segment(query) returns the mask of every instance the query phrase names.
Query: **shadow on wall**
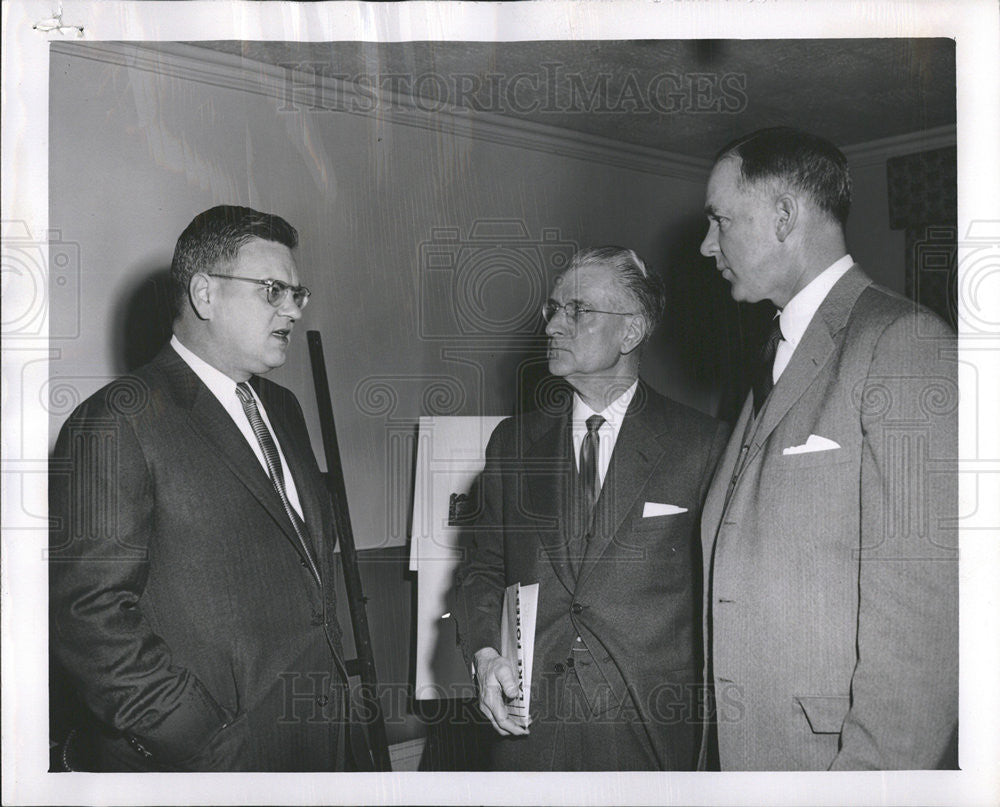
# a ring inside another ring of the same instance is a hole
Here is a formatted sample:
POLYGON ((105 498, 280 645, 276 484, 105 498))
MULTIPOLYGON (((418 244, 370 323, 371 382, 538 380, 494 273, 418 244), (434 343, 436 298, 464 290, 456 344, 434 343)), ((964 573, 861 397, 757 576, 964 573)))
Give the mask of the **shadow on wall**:
POLYGON ((564 379, 553 376, 548 372, 548 362, 544 339, 542 335, 539 348, 525 353, 520 356, 510 376, 514 379, 516 413, 526 412, 538 409, 543 409, 550 412, 561 411, 561 407, 570 407, 572 390, 564 379))
POLYGON ((749 386, 750 371, 756 347, 775 312, 771 303, 738 304, 732 299, 729 285, 715 268, 714 261, 701 255, 699 249, 707 227, 704 217, 692 215, 666 227, 660 235, 656 255, 650 256, 654 271, 660 271, 665 283, 667 305, 663 322, 646 347, 644 369, 649 381, 680 400, 730 422, 735 421, 749 386), (668 371, 670 382, 657 381, 656 372, 668 371))
MULTIPOLYGON (((113 347, 114 375, 119 376, 129 373, 151 360, 169 339, 172 331, 172 307, 169 286, 169 268, 155 265, 134 273, 139 279, 130 291, 120 297, 108 322, 109 340, 113 347)), ((71 732, 104 731, 83 702, 67 674, 53 659, 49 670, 50 713, 50 771, 79 770, 97 770, 98 761, 87 744, 78 742, 70 746, 68 740, 71 732)))
POLYGON ((133 371, 150 361, 169 340, 172 332, 173 308, 169 276, 169 267, 155 266, 136 271, 137 282, 121 299, 110 321, 110 337, 114 350, 115 371, 117 375, 125 374, 133 371))

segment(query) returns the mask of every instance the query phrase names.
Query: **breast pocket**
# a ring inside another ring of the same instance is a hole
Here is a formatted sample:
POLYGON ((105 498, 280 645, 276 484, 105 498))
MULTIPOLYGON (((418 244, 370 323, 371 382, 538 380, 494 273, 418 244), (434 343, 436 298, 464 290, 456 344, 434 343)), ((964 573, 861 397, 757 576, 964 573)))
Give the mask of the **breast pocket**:
POLYGON ((622 531, 616 540, 631 551, 632 555, 637 556, 647 562, 655 560, 670 566, 687 562, 690 557, 695 532, 694 514, 689 510, 688 512, 666 515, 635 518, 632 522, 630 531, 622 531))
POLYGON ((780 471, 795 471, 813 468, 834 467, 850 461, 850 453, 843 447, 839 448, 793 454, 779 454, 771 460, 772 467, 780 471))
POLYGON ((690 521, 690 512, 688 512, 636 518, 633 523, 633 530, 637 532, 646 532, 653 533, 669 531, 678 527, 690 521))

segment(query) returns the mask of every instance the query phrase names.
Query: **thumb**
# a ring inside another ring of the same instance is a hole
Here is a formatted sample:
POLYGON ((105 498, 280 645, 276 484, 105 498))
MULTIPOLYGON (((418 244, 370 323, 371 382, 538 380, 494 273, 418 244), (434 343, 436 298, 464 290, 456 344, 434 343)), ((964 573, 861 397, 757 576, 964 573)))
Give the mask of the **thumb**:
POLYGON ((520 692, 514 670, 509 662, 501 662, 497 664, 496 677, 502 688, 504 693, 509 699, 518 696, 520 692))

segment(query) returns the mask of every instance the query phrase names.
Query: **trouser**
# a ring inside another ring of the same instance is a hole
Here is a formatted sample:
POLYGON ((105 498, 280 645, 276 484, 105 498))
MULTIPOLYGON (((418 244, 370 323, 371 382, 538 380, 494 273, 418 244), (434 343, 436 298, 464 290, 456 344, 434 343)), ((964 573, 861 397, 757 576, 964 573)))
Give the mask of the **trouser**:
POLYGON ((494 770, 524 771, 529 770, 572 771, 634 771, 659 769, 640 717, 631 703, 613 705, 592 713, 576 675, 570 672, 552 683, 551 698, 544 709, 539 710, 530 728, 530 735, 523 737, 508 737, 498 742, 494 754, 494 770))

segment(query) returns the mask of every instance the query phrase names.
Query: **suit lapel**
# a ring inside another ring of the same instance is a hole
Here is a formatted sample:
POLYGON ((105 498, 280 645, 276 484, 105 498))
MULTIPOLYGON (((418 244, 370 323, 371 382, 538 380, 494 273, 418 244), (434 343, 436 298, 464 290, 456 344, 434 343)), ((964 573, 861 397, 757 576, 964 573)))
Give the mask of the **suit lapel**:
POLYGON ((813 317, 785 370, 772 390, 754 430, 744 468, 758 454, 769 436, 791 408, 801 397, 834 353, 836 346, 834 337, 845 325, 850 312, 861 293, 871 282, 855 264, 834 286, 813 317))
MULTIPOLYGON (((329 500, 329 492, 321 483, 307 459, 312 449, 306 432, 293 430, 288 426, 292 421, 283 406, 284 401, 272 394, 271 387, 255 375, 250 382, 264 404, 273 431, 295 485, 307 533, 305 537, 310 544, 309 550, 314 556, 313 561, 320 575, 318 591, 334 614, 336 610, 334 571, 337 567, 331 560, 335 546, 326 544, 326 530, 332 522, 332 513, 323 506, 329 500)), ((349 681, 350 675, 343 657, 343 650, 328 629, 324 628, 328 642, 336 664, 345 681, 349 681)), ((293 528, 291 533, 285 531, 300 557, 307 561, 293 528)))
POLYGON ((304 452, 312 450, 310 445, 302 445, 296 440, 296 436, 288 427, 288 420, 281 408, 267 392, 267 388, 255 377, 251 382, 264 402, 275 437, 283 455, 295 485, 313 551, 317 557, 323 557, 324 527, 328 520, 324 517, 321 497, 323 492, 316 488, 314 475, 308 473, 303 458, 304 452))
POLYGON ((231 471, 236 478, 260 503, 301 557, 305 560, 297 536, 271 481, 241 432, 217 399, 185 362, 168 345, 157 358, 166 377, 168 385, 179 404, 189 411, 189 421, 196 434, 215 449, 215 453, 231 471))
POLYGON ((701 530, 701 538, 704 563, 704 593, 707 598, 709 590, 709 578, 717 535, 740 473, 745 465, 742 448, 752 433, 752 404, 749 395, 745 401, 730 438, 708 489, 702 511, 701 530))
POLYGON ((807 329, 795 351, 790 362, 769 395, 753 430, 753 436, 744 465, 753 460, 773 430, 813 381, 834 351, 834 342, 824 322, 814 320, 807 329))
POLYGON ((608 548, 639 497, 645 489, 650 477, 661 460, 665 448, 658 439, 659 431, 647 406, 648 390, 640 383, 622 424, 595 511, 591 536, 579 577, 578 586, 585 581, 608 548))
POLYGON ((525 463, 521 467, 525 469, 538 469, 524 475, 517 483, 526 489, 532 515, 540 521, 538 532, 540 542, 554 568, 556 576, 570 593, 576 586, 575 576, 569 560, 569 549, 572 529, 571 520, 574 471, 574 456, 570 438, 570 423, 567 415, 546 419, 537 439, 524 448, 525 463))

